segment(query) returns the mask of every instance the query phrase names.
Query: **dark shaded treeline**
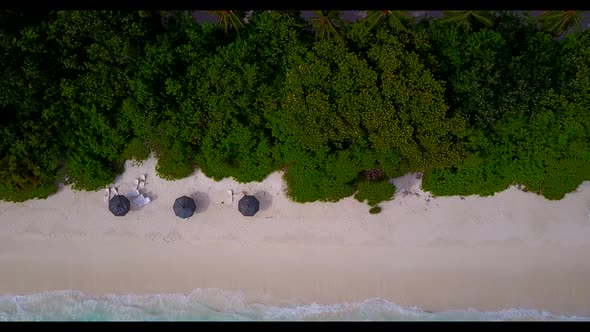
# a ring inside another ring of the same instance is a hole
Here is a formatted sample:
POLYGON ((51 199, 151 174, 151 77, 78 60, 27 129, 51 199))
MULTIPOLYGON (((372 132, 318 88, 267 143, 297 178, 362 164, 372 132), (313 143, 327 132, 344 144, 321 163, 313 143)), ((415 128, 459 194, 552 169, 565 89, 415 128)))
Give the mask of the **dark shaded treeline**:
POLYGON ((536 18, 502 12, 417 21, 401 12, 371 13, 365 20, 350 24, 338 20, 337 13, 323 12, 310 24, 294 12, 253 12, 243 25, 234 22, 244 17, 225 11, 221 26, 196 23, 188 12, 175 12, 162 27, 158 13, 111 11, 70 11, 42 13, 2 13, 0 24, 2 79, 0 83, 0 199, 15 201, 51 196, 60 181, 80 190, 96 190, 112 182, 127 159, 145 160, 152 151, 158 158, 157 173, 169 181, 191 175, 197 167, 215 180, 230 176, 241 182, 260 181, 275 170, 284 170, 289 196, 296 201, 335 201, 352 195, 374 207, 393 196, 395 189, 386 179, 410 172, 425 172, 423 187, 437 195, 489 195, 517 183, 550 199, 560 199, 590 177, 590 35, 588 31, 574 32, 559 40, 540 29, 536 18))

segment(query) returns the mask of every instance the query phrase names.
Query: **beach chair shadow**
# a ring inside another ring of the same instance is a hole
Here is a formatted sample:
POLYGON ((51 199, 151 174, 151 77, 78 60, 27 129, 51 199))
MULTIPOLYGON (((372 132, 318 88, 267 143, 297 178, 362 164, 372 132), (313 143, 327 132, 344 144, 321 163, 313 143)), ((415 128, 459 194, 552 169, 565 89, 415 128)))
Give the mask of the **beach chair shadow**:
POLYGON ((149 192, 144 190, 140 190, 142 189, 138 190, 141 192, 143 196, 149 197, 151 202, 152 202, 158 199, 158 195, 157 195, 150 191, 149 192))

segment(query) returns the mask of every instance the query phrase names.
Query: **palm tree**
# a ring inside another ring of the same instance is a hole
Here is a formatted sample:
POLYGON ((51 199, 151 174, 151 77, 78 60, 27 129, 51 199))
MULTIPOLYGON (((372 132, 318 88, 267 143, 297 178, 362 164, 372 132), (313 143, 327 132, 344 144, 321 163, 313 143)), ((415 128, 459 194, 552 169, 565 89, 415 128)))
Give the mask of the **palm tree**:
POLYGON ((488 11, 459 11, 452 10, 448 11, 444 11, 444 18, 442 18, 441 22, 448 23, 452 23, 464 28, 467 34, 470 30, 474 21, 477 21, 483 24, 487 27, 491 27, 493 25, 493 21, 491 15, 488 11))
POLYGON ((312 17, 311 20, 313 27, 316 31, 316 36, 321 39, 324 39, 332 37, 336 37, 340 35, 338 29, 347 24, 348 23, 340 18, 341 12, 336 10, 332 11, 313 11, 319 17, 312 17))
POLYGON ((581 25, 580 12, 575 10, 567 10, 563 11, 548 11, 544 12, 540 15, 539 20, 541 24, 541 29, 557 37, 561 35, 566 32, 572 28, 576 30, 581 30, 581 25))
POLYGON ((223 28, 225 32, 229 32, 228 31, 230 27, 238 31, 245 26, 243 21, 244 15, 243 11, 223 10, 218 11, 210 11, 219 18, 219 23, 223 28))
POLYGON ((389 23, 392 28, 397 31, 405 31, 406 29, 404 24, 404 20, 412 19, 413 17, 409 12, 405 11, 379 10, 373 10, 375 11, 370 11, 366 17, 361 20, 367 24, 369 31, 380 25, 386 22, 389 23))

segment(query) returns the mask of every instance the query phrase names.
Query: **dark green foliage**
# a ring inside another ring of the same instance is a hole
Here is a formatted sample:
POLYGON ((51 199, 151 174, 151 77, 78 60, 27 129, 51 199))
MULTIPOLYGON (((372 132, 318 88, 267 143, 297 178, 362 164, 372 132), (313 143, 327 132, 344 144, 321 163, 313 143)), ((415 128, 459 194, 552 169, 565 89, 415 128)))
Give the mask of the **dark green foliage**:
POLYGON ((363 181, 358 184, 358 191, 355 195, 354 198, 360 202, 364 202, 366 201, 368 205, 373 207, 384 201, 390 200, 393 198, 396 189, 394 185, 385 180, 379 181, 363 181))
POLYGON ((349 50, 344 41, 337 39, 318 41, 306 57, 292 62, 287 75, 285 104, 282 113, 285 129, 303 148, 315 151, 328 146, 334 149, 346 149, 352 144, 368 145, 370 150, 377 155, 388 175, 413 170, 424 170, 456 163, 462 158, 463 148, 458 140, 465 132, 465 123, 460 116, 450 116, 444 100, 444 88, 442 82, 435 80, 416 53, 404 51, 404 45, 399 39, 381 30, 367 42, 363 41, 366 36, 351 36, 360 49, 365 42, 369 50, 362 56, 349 50))
POLYGON ((370 214, 379 214, 382 210, 382 208, 378 206, 374 206, 370 208, 369 211, 370 214))
POLYGON ((68 160, 66 166, 67 171, 64 183, 71 186, 76 190, 86 190, 90 191, 97 190, 107 185, 113 181, 116 175, 122 173, 124 164, 111 162, 103 158, 98 157, 87 151, 74 151, 68 156, 68 160))
POLYGON ((356 146, 349 149, 330 153, 327 147, 314 152, 293 151, 290 155, 293 162, 289 163, 284 178, 288 187, 287 195, 297 202, 328 201, 334 202, 354 194, 357 189, 355 183, 362 172, 375 166, 376 160, 374 156, 364 152, 362 148, 356 146))
POLYGON ((3 158, 0 162, 0 198, 15 201, 23 201, 31 197, 37 197, 36 195, 41 195, 45 197, 56 191, 55 183, 44 183, 43 174, 40 167, 34 164, 31 160, 26 158, 20 159, 12 155, 3 158), (26 194, 35 191, 36 196, 30 196, 26 194))
POLYGON ((0 33, 0 62, 2 66, 0 73, 0 199, 12 201, 22 201, 36 197, 44 198, 56 191, 56 173, 60 165, 60 150, 57 144, 59 122, 48 115, 56 108, 51 103, 59 94, 59 87, 55 85, 58 74, 55 50, 44 43, 46 35, 41 22, 47 17, 47 13, 37 12, 34 16, 18 12, 3 12, 2 29, 0 33))
POLYGON ((431 171, 424 176, 423 187, 437 195, 489 195, 505 189, 512 184, 523 184, 527 190, 541 194, 549 199, 561 199, 565 194, 574 190, 585 180, 590 180, 590 146, 587 131, 587 121, 582 114, 588 111, 557 96, 548 96, 544 102, 549 103, 552 98, 558 99, 551 104, 547 104, 533 116, 527 124, 513 122, 504 124, 501 139, 492 144, 481 142, 487 149, 473 155, 455 169, 439 169, 431 171), (485 152, 485 159, 479 156, 485 152))
POLYGON ((557 60, 558 44, 548 35, 534 29, 533 23, 525 18, 516 18, 510 14, 503 14, 496 18, 499 22, 496 31, 484 29, 464 37, 444 24, 433 24, 433 37, 442 66, 442 74, 448 81, 447 92, 452 106, 461 110, 475 127, 487 130, 490 135, 497 123, 506 117, 517 118, 529 116, 536 108, 547 90, 552 88, 556 81, 556 70, 554 65, 557 60))
POLYGON ((190 153, 182 143, 178 142, 173 144, 171 148, 163 152, 156 153, 158 160, 156 167, 156 173, 162 178, 168 180, 177 180, 190 176, 195 170, 195 165, 190 157, 190 153))
POLYGON ((204 137, 197 156, 197 161, 204 173, 217 179, 231 176, 241 182, 260 181, 277 168, 271 154, 275 142, 265 117, 277 111, 280 86, 276 86, 276 76, 281 74, 278 69, 283 60, 285 38, 289 31, 284 29, 275 32, 276 19, 265 13, 255 13, 245 36, 219 49, 217 54, 208 58, 204 64, 205 71, 200 73, 198 77, 191 77, 191 81, 196 83, 193 98, 198 96, 203 116, 207 121, 204 137))
POLYGON ((487 196, 492 195, 496 192, 504 190, 511 184, 510 176, 507 170, 502 167, 501 163, 484 160, 475 155, 471 156, 462 164, 452 168, 443 168, 435 169, 425 173, 422 184, 423 189, 431 192, 437 196, 466 195, 471 195, 475 194, 483 196, 487 196))
POLYGON ((144 161, 149 158, 150 150, 146 142, 138 138, 134 138, 128 141, 121 155, 121 160, 125 161, 126 160, 132 160, 136 162, 140 162, 144 161))
MULTIPOLYGON (((489 14, 469 11, 450 13, 445 19, 415 23, 400 11, 374 11, 366 20, 349 25, 339 19, 338 11, 322 12, 313 21, 317 38, 297 13, 254 11, 247 24, 240 12, 220 11, 222 27, 194 22, 190 12, 78 11, 28 13, 1 11, 0 16, 0 76, 0 199, 15 201, 48 197, 62 181, 79 190, 96 190, 112 182, 122 171, 125 160, 143 161, 152 153, 159 159, 155 170, 161 178, 172 180, 188 177, 198 169, 215 180, 231 177, 240 182, 261 181, 273 171, 284 169, 288 195, 297 202, 334 201, 351 196, 372 206, 371 213, 377 213, 379 203, 393 198, 395 187, 386 181, 409 172, 424 172, 423 187, 437 195, 490 195, 516 184, 550 199, 560 199, 590 177, 590 37, 588 31, 571 33, 561 40, 539 29, 537 19, 508 12, 489 14), (166 26, 160 25, 161 15, 166 15, 166 26)), ((569 18, 563 16, 543 17, 543 26, 556 35, 569 18)))
MULTIPOLYGON (((473 124, 478 128, 470 138, 469 145, 472 154, 462 163, 450 168, 432 170, 424 176, 423 187, 437 195, 489 195, 505 189, 512 184, 521 184, 529 191, 539 193, 549 199, 559 199, 576 188, 583 180, 590 180, 589 154, 590 150, 589 120, 588 113, 590 46, 587 32, 569 35, 560 45, 548 35, 530 28, 524 18, 522 23, 512 25, 512 31, 503 28, 500 33, 478 32, 479 38, 487 35, 489 40, 510 40, 500 48, 504 53, 500 62, 490 58, 469 70, 473 64, 463 62, 458 72, 471 71, 471 76, 479 80, 477 84, 465 85, 465 80, 451 78, 449 82, 457 88, 471 86, 472 92, 461 94, 454 94, 457 105, 466 113, 471 113, 473 124), (473 100, 476 91, 489 91, 485 99, 473 100), (486 73, 481 67, 486 61, 491 65, 486 73)), ((489 50, 481 49, 482 43, 476 52, 493 53, 489 50)))
POLYGON ((60 84, 62 98, 58 102, 60 112, 47 115, 60 121, 61 140, 67 158, 66 165, 66 177, 75 189, 95 190, 111 182, 122 169, 120 165, 121 155, 132 132, 121 116, 122 102, 130 97, 128 80, 136 70, 137 59, 141 54, 149 30, 145 22, 135 12, 99 11, 69 11, 55 13, 55 17, 48 26, 48 42, 59 48, 59 59, 63 73, 60 84))

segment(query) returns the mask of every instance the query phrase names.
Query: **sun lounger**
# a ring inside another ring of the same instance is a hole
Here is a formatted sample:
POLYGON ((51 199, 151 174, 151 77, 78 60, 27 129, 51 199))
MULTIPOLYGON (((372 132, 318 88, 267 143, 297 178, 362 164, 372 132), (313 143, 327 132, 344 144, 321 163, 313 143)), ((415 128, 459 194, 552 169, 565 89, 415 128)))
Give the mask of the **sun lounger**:
POLYGON ((140 194, 133 200, 136 205, 141 208, 148 204, 151 201, 149 197, 144 196, 140 194))
POLYGON ((132 199, 133 199, 140 195, 140 192, 136 189, 131 191, 127 194, 127 198, 132 199))
POLYGON ((143 175, 142 173, 138 179, 139 183, 138 181, 138 187, 137 187, 138 189, 143 188, 145 188, 146 180, 146 175, 143 175))
POLYGON ((145 196, 144 195, 144 199, 141 206, 142 207, 146 205, 151 202, 150 198, 145 196))

